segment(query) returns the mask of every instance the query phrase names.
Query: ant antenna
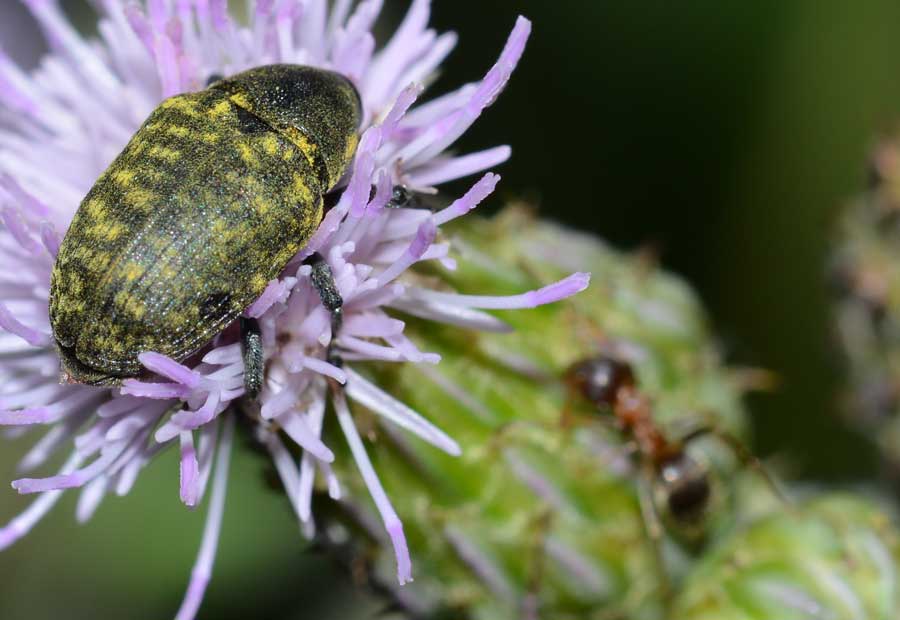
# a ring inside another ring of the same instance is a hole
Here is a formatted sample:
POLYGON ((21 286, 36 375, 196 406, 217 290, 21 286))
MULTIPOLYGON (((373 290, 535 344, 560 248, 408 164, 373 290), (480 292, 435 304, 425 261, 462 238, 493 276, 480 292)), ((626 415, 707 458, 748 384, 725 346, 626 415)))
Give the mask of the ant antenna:
POLYGON ((750 468, 762 478, 773 494, 783 503, 788 505, 792 504, 790 498, 786 495, 765 466, 744 444, 741 440, 728 432, 709 425, 704 425, 690 431, 681 438, 681 443, 685 445, 704 436, 713 436, 728 446, 743 465, 750 468))

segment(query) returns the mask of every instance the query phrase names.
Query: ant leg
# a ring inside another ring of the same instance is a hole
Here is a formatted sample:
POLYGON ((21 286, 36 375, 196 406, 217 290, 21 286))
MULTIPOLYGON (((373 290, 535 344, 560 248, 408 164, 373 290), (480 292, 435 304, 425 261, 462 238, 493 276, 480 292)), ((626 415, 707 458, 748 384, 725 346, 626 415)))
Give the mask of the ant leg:
POLYGON ((526 576, 526 592, 520 605, 521 620, 540 620, 541 604, 540 593, 544 578, 546 559, 546 540, 552 524, 552 512, 549 508, 542 511, 537 517, 535 524, 534 540, 530 544, 529 552, 530 557, 527 563, 526 576))
POLYGON ((718 439, 727 445, 739 459, 743 465, 751 468, 763 479, 775 497, 785 504, 791 504, 791 500, 784 493, 761 461, 745 446, 741 440, 727 432, 711 426, 702 426, 688 432, 680 441, 683 445, 701 437, 710 435, 718 439))
POLYGON ((342 360, 335 349, 335 342, 343 322, 343 300, 338 290, 331 267, 318 252, 311 254, 304 263, 311 265, 312 269, 311 275, 312 285, 317 292, 324 306, 331 314, 331 338, 325 360, 341 368, 342 360))
POLYGON ((663 553, 663 526, 655 507, 652 495, 652 487, 655 475, 651 465, 646 463, 641 466, 641 474, 638 481, 638 497, 644 525, 645 531, 653 550, 655 562, 658 569, 660 587, 666 608, 668 608, 673 595, 673 591, 663 553))
POLYGON ((572 429, 580 425, 583 425, 583 420, 573 411, 574 407, 574 396, 570 393, 564 401, 558 424, 561 429, 566 430, 572 429))
POLYGON ((572 398, 566 398, 563 404, 562 410, 560 414, 559 425, 561 429, 568 429, 575 425, 576 419, 572 411, 572 398))
POLYGON ((244 378, 245 394, 252 400, 256 399, 262 387, 264 372, 264 362, 263 349, 259 324, 255 318, 241 317, 240 324, 242 343, 242 350, 244 369, 244 378))

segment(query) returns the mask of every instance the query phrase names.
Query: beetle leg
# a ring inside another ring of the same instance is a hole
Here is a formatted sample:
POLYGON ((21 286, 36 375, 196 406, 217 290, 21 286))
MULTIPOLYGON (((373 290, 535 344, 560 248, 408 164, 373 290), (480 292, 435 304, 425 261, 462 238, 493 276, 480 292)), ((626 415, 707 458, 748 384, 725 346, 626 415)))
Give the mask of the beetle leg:
POLYGON ((343 322, 343 300, 338 290, 333 273, 329 265, 320 254, 314 253, 306 261, 312 268, 311 278, 313 286, 317 292, 324 306, 331 314, 331 339, 326 356, 328 362, 339 367, 343 365, 339 354, 334 349, 336 337, 340 330, 343 322))
POLYGON ((258 321, 254 318, 241 317, 240 322, 244 370, 244 378, 245 392, 248 397, 255 400, 262 388, 264 369, 263 349, 260 329, 258 321))

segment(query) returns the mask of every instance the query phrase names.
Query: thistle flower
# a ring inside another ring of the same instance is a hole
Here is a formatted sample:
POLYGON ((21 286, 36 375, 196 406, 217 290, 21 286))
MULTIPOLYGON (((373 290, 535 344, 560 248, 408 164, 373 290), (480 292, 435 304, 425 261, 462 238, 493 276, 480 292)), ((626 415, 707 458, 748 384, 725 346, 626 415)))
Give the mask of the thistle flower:
MULTIPOLYGON (((632 363, 641 385, 653 402, 653 415, 669 437, 677 437, 700 422, 746 437, 741 377, 722 362, 699 301, 684 281, 655 267, 644 255, 618 252, 590 235, 540 220, 523 209, 509 207, 490 219, 474 217, 455 222, 447 231, 457 251, 458 268, 451 273, 436 267, 427 274, 454 288, 476 285, 487 290, 515 291, 566 275, 574 265, 588 265, 597 283, 570 301, 531 312, 503 312, 498 315, 516 329, 511 334, 471 334, 423 321, 410 321, 407 331, 418 342, 444 356, 441 365, 381 365, 376 373, 379 383, 414 407, 430 407, 432 420, 471 448, 458 460, 387 429, 379 433, 378 464, 384 486, 397 502, 419 570, 416 582, 402 589, 394 585, 391 547, 378 530, 377 513, 358 499, 363 490, 340 452, 333 470, 355 492, 319 512, 324 539, 336 530, 334 555, 346 559, 358 576, 360 566, 367 566, 370 579, 415 617, 461 617, 484 620, 627 618, 645 620, 666 619, 661 574, 638 499, 638 486, 645 482, 624 436, 568 391, 560 378, 570 364, 613 347, 632 363), (566 408, 574 423, 560 423, 566 408)), ((715 439, 692 442, 691 453, 711 468, 713 484, 710 518, 703 526, 710 540, 733 522, 732 500, 739 466, 732 452, 715 439)), ((665 529, 669 578, 676 583, 692 563, 673 543, 677 529, 665 529)), ((777 503, 766 487, 753 497, 754 505, 777 503)))
POLYGON ((26 74, 0 53, 0 199, 2 206, 0 299, 0 422, 10 437, 48 428, 20 464, 22 471, 32 472, 74 442, 70 455, 56 476, 15 480, 13 488, 39 498, 0 532, 0 549, 28 533, 68 488, 81 488, 77 517, 87 521, 107 493, 127 494, 144 466, 163 450, 174 445, 180 450, 180 497, 187 506, 197 506, 212 487, 203 542, 178 619, 194 618, 211 574, 224 507, 229 457, 244 379, 239 344, 227 330, 194 362, 181 363, 150 351, 139 358, 154 380, 128 380, 120 390, 58 384, 59 360, 52 345, 47 313, 49 274, 63 233, 84 194, 154 107, 165 97, 202 87, 211 75, 235 73, 253 66, 282 62, 323 66, 348 76, 359 89, 364 109, 364 131, 339 199, 301 253, 245 312, 260 321, 268 365, 254 432, 271 453, 289 498, 308 535, 313 531, 311 500, 317 474, 335 499, 343 493, 330 465, 335 455, 320 437, 329 394, 353 458, 393 544, 399 583, 412 580, 411 564, 401 521, 384 491, 354 423, 348 398, 453 456, 462 451, 451 437, 367 379, 367 368, 383 363, 437 364, 440 356, 419 350, 404 333, 403 314, 474 330, 506 331, 507 325, 482 310, 527 308, 556 301, 586 288, 588 275, 578 272, 544 288, 508 296, 461 295, 449 290, 433 291, 407 273, 416 264, 434 260, 452 271, 448 242, 438 239, 439 227, 471 211, 492 192, 500 177, 488 172, 468 192, 441 211, 386 208, 395 183, 420 191, 485 170, 506 160, 511 152, 506 145, 460 156, 447 151, 503 89, 524 50, 531 23, 519 18, 498 60, 481 81, 416 105, 421 89, 456 43, 455 35, 428 30, 429 1, 416 0, 387 44, 378 48, 371 32, 382 2, 338 0, 331 9, 324 0, 251 2, 246 27, 229 15, 226 0, 149 0, 146 8, 102 0, 98 41, 86 41, 75 32, 54 0, 26 0, 53 49, 34 73, 26 74), (302 259, 317 251, 329 262, 345 304, 343 329, 335 335, 302 259), (325 358, 331 339, 348 364, 340 369, 325 358), (284 437, 304 450, 298 464, 284 437))

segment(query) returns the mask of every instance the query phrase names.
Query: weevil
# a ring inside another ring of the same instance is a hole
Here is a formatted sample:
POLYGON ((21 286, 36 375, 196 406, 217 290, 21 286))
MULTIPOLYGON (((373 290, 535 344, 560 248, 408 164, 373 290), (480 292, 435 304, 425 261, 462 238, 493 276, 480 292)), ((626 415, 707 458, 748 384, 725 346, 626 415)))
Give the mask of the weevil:
MULTIPOLYGON (((346 77, 326 70, 296 65, 271 65, 252 69, 227 78, 214 77, 206 89, 167 98, 156 108, 83 199, 62 242, 51 274, 50 319, 65 381, 95 385, 115 385, 142 374, 140 352, 156 351, 181 362, 199 350, 236 320, 307 242, 323 217, 323 198, 346 172, 355 153, 362 113, 360 94, 346 77)), ((243 320, 246 388, 253 396, 261 387, 262 353, 255 320, 243 320)), ((326 262, 313 255, 313 278, 325 306, 332 311, 334 329, 340 327, 341 300, 326 262)))

